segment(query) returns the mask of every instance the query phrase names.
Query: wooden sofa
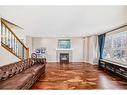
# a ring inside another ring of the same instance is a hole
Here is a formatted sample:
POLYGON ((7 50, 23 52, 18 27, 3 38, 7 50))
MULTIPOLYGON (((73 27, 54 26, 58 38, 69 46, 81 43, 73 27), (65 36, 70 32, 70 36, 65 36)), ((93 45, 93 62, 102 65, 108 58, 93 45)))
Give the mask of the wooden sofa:
POLYGON ((45 70, 46 60, 44 59, 29 59, 15 63, 7 65, 0 67, 0 89, 6 89, 4 90, 9 89, 29 89, 41 75, 43 76, 45 72, 45 70))

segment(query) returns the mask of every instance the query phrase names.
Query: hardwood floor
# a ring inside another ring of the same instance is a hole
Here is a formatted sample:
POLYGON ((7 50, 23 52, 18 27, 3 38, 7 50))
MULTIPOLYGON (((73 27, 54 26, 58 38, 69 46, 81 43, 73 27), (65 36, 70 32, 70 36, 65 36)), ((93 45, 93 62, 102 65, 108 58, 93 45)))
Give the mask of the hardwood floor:
POLYGON ((55 90, 56 89, 60 90, 79 89, 127 89, 127 81, 108 72, 106 72, 102 70, 98 70, 97 66, 94 66, 90 64, 86 63, 72 63, 66 64, 52 63, 48 63, 46 66, 46 71, 45 76, 39 78, 37 82, 30 88, 33 89, 39 89, 48 90, 46 89, 55 90))

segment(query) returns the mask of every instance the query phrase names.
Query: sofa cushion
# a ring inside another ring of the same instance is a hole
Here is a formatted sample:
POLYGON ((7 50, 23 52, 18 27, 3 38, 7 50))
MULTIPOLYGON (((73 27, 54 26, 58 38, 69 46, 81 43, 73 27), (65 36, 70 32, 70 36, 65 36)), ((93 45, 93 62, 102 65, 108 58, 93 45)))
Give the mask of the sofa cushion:
POLYGON ((30 62, 31 66, 35 64, 37 62, 35 60, 31 60, 30 62))
POLYGON ((39 72, 40 70, 41 69, 45 66, 43 65, 36 65, 32 66, 31 70, 32 68, 34 72, 39 72))
POLYGON ((4 74, 4 73, 0 68, 0 80, 2 80, 2 78, 4 74))
POLYGON ((6 71, 0 70, 0 82, 2 80, 6 80, 9 76, 9 71, 6 71))
POLYGON ((26 83, 30 81, 33 76, 33 75, 29 73, 27 74, 22 73, 18 74, 12 77, 5 81, 1 81, 0 84, 0 89, 21 89, 26 83))
POLYGON ((41 65, 37 64, 35 65, 34 65, 30 68, 22 72, 23 73, 25 74, 30 73, 34 75, 38 74, 41 69, 42 69, 44 65, 41 65))
POLYGON ((18 74, 20 72, 18 66, 16 64, 14 70, 15 70, 15 74, 18 74))

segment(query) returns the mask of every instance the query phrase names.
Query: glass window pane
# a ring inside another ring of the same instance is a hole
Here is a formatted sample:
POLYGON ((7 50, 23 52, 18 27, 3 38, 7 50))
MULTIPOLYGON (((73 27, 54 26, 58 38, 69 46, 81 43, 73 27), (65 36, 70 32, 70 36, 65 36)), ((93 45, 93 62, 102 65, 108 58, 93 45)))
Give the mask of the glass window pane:
POLYGON ((118 62, 123 64, 124 62, 126 65, 127 61, 127 32, 123 31, 125 32, 121 32, 114 34, 110 35, 106 35, 104 48, 103 52, 103 56, 101 56, 105 59, 106 59, 118 62))

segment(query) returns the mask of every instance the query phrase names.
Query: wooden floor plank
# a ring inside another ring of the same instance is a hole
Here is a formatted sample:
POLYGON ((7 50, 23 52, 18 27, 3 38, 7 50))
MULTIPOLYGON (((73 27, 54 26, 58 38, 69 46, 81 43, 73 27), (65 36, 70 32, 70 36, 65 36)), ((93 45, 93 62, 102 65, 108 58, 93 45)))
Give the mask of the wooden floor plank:
POLYGON ((78 62, 76 63, 63 64, 57 63, 47 63, 46 67, 46 71, 45 76, 39 78, 37 82, 30 88, 33 89, 37 89, 48 90, 46 89, 55 90, 60 90, 79 89, 127 89, 127 81, 115 75, 108 72, 103 71, 98 69, 97 66, 94 66, 90 64, 81 62, 78 62))

